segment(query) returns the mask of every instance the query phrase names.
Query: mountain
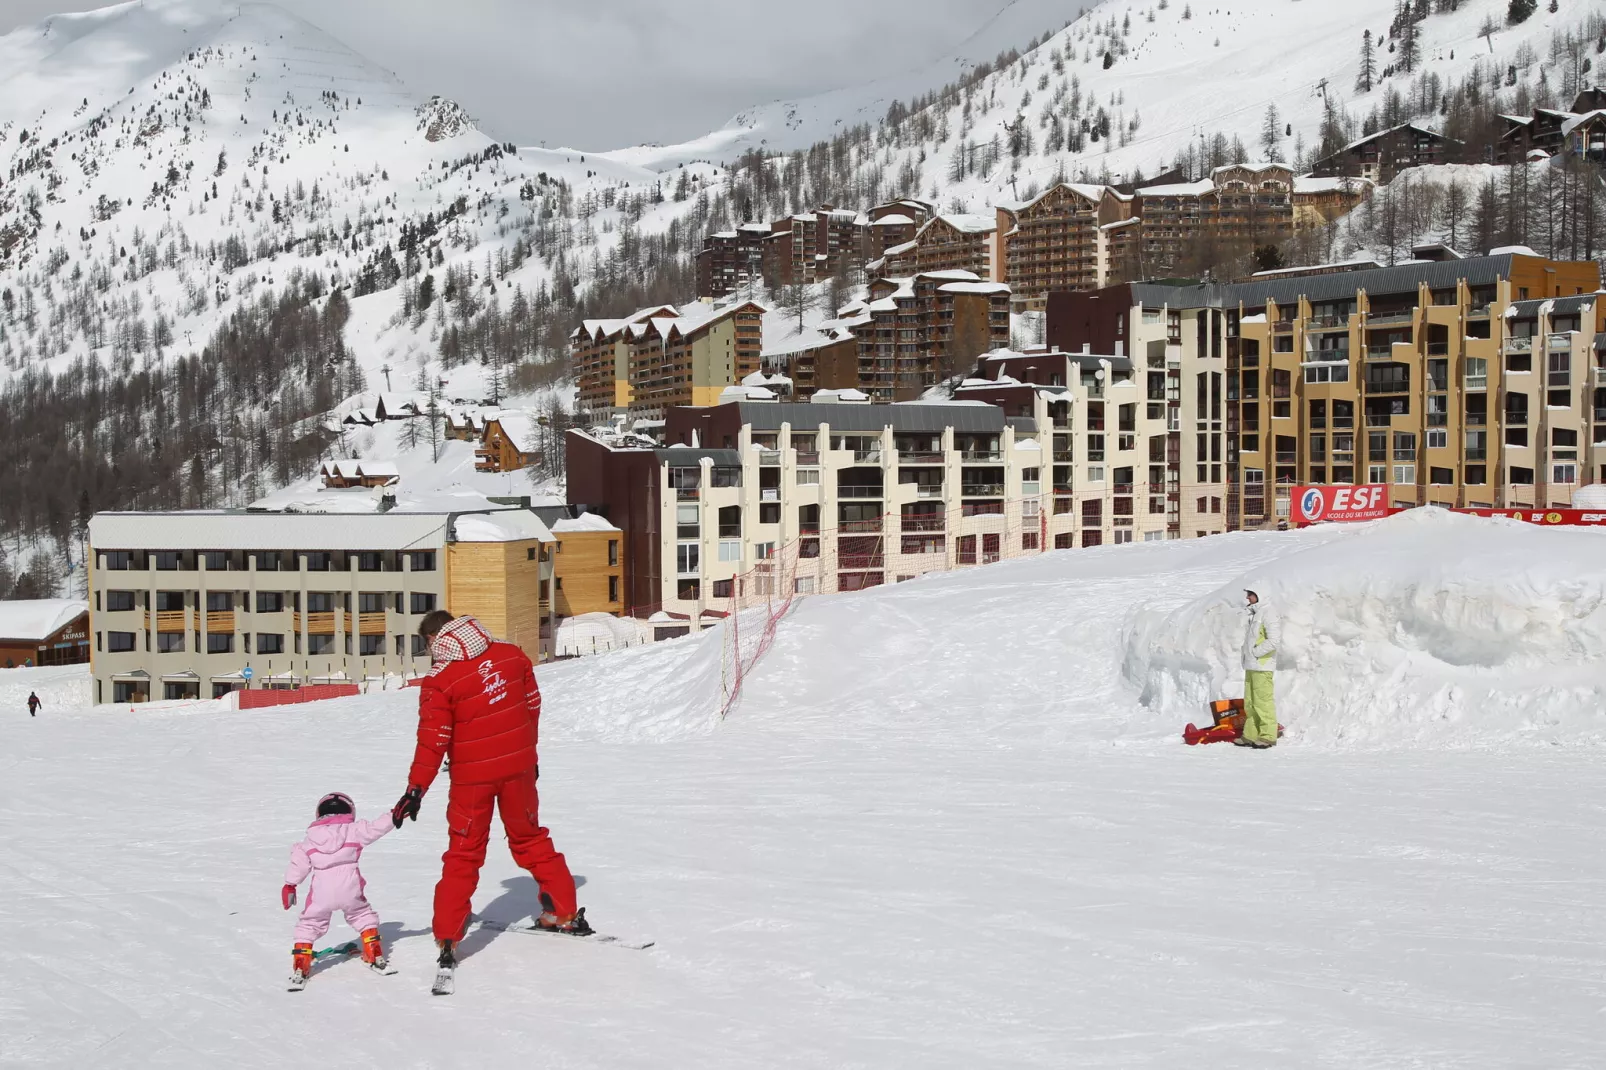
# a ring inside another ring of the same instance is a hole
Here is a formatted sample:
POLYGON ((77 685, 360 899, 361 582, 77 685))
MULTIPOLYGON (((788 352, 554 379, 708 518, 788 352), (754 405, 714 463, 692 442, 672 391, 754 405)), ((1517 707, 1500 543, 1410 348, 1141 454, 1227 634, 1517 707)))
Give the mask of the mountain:
MULTIPOLYGON (((721 130, 688 145, 595 152, 520 147, 501 141, 453 101, 415 94, 381 66, 275 6, 199 0, 147 0, 47 20, 0 37, 0 447, 13 462, 0 471, 0 528, 14 561, 0 560, 0 596, 31 563, 44 587, 82 550, 74 538, 93 509, 241 504, 308 477, 332 450, 403 460, 411 482, 480 486, 461 443, 437 465, 432 446, 394 425, 335 439, 340 417, 385 389, 435 390, 442 399, 556 409, 568 395, 567 335, 578 320, 692 297, 694 253, 709 230, 831 203, 860 206, 905 193, 971 212, 1032 193, 1059 177, 1113 179, 1279 154, 1302 162, 1379 124, 1418 118, 1484 138, 1500 112, 1562 99, 1587 80, 1606 28, 1600 12, 1574 2, 1505 28, 1503 0, 1420 0, 1402 21, 1392 0, 1235 0, 1229 5, 1105 0, 1023 52, 1016 51, 1072 12, 1046 0, 1016 0, 943 61, 816 97, 748 109, 721 130), (1355 88, 1363 31, 1375 38, 1379 77, 1369 92, 1355 88)), ((539 491, 538 480, 496 479, 497 493, 539 491)))

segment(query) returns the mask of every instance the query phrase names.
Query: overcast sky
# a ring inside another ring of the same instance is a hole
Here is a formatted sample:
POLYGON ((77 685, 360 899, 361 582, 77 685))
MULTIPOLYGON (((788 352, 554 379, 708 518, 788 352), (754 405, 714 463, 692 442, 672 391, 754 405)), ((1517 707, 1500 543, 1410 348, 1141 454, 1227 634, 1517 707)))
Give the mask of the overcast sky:
MULTIPOLYGON (((995 13, 1004 0, 681 0, 278 0, 279 5, 314 23, 382 66, 392 69, 419 95, 444 94, 464 104, 490 135, 520 142, 603 149, 650 141, 671 143, 709 132, 745 106, 869 81, 875 72, 908 68, 946 53, 995 13)), ((0 0, 0 34, 60 11, 103 6, 91 0, 0 0)))

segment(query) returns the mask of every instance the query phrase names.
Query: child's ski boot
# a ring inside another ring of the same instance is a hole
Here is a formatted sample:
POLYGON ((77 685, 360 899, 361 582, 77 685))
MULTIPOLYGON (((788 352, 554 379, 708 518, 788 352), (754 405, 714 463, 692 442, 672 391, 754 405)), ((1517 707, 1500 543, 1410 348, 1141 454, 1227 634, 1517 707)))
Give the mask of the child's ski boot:
POLYGON ((370 968, 382 973, 387 971, 387 959, 384 953, 381 938, 377 928, 368 928, 361 933, 361 952, 363 960, 370 968))
POLYGON ((288 984, 288 991, 299 991, 304 988, 310 975, 314 959, 313 947, 311 943, 296 943, 293 947, 292 971, 288 984))

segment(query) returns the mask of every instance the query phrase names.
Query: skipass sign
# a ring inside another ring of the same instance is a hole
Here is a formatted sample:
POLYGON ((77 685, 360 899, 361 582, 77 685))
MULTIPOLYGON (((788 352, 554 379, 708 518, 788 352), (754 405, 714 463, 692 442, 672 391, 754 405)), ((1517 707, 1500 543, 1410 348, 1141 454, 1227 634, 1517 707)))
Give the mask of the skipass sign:
POLYGON ((1293 488, 1291 520, 1299 526, 1323 522, 1348 522, 1381 519, 1390 515, 1391 510, 1389 505, 1386 485, 1358 485, 1354 486, 1310 486, 1293 488))

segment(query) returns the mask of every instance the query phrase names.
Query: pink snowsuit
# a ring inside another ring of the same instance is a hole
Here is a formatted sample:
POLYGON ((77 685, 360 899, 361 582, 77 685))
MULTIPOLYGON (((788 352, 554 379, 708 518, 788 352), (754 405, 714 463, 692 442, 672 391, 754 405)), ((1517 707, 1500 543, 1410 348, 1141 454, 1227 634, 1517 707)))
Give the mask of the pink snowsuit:
POLYGON ((294 933, 297 942, 312 943, 327 933, 333 912, 341 910, 347 923, 358 932, 377 927, 380 919, 365 897, 365 882, 357 865, 362 849, 394 830, 394 824, 389 816, 373 821, 356 821, 352 814, 322 817, 308 828, 305 840, 295 845, 284 880, 286 885, 299 885, 311 875, 311 880, 294 933))

